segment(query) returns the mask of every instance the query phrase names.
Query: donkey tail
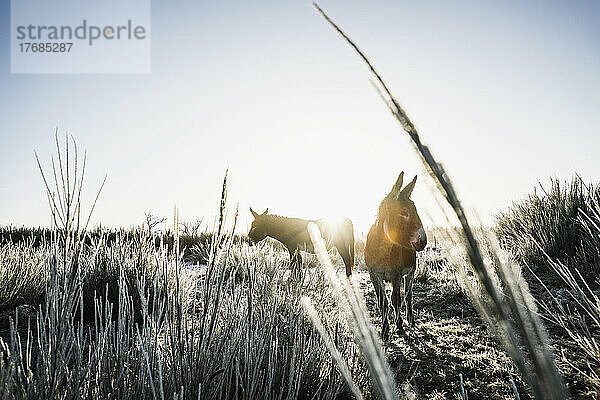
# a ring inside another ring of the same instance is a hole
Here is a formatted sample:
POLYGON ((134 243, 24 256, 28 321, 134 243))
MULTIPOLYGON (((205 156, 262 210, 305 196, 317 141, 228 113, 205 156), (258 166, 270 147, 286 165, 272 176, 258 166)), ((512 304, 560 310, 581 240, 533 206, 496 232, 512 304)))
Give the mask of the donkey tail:
POLYGON ((349 267, 347 267, 347 275, 349 278, 352 274, 355 262, 355 258, 354 241, 354 237, 349 245, 350 263, 349 267))
POLYGON ((355 246, 354 231, 352 222, 348 218, 349 226, 349 239, 347 242, 349 258, 348 263, 346 266, 346 271, 347 277, 350 277, 352 274, 355 262, 355 246))

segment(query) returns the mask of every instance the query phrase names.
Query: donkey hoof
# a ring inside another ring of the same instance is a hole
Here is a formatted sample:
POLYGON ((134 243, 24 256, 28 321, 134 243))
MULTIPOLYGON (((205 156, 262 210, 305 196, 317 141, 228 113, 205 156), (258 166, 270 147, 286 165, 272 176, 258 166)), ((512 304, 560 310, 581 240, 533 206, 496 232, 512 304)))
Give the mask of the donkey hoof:
POLYGON ((382 328, 381 335, 383 341, 386 342, 389 340, 389 327, 386 326, 382 328))

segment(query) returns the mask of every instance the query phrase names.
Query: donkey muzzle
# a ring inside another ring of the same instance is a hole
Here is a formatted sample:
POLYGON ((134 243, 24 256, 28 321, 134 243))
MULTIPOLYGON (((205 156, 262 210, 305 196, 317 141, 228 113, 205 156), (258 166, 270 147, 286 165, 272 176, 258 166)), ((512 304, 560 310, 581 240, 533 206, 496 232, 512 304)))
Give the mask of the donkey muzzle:
POLYGON ((427 237, 424 229, 420 228, 416 233, 411 242, 412 246, 415 251, 420 251, 424 249, 426 247, 427 243, 427 237))
POLYGON ((249 241, 250 239, 250 244, 255 244, 259 241, 256 240, 256 235, 253 227, 249 232, 248 235, 249 241))

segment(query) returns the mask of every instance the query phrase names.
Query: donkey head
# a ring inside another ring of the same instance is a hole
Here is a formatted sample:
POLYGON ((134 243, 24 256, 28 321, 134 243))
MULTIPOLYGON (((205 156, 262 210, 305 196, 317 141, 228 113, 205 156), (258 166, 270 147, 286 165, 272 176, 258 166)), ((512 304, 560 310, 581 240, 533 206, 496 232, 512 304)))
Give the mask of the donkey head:
POLYGON ((382 202, 379 208, 378 219, 378 223, 383 224, 383 229, 386 240, 402 247, 416 251, 420 251, 424 249, 427 243, 427 238, 415 206, 410 197, 416 182, 417 176, 415 176, 411 182, 402 188, 404 172, 401 172, 397 181, 390 192, 382 202))
POLYGON ((248 236, 252 242, 257 243, 264 239, 267 235, 267 228, 265 216, 266 216, 268 212, 268 208, 261 214, 256 213, 251 207, 250 210, 254 218, 248 236))

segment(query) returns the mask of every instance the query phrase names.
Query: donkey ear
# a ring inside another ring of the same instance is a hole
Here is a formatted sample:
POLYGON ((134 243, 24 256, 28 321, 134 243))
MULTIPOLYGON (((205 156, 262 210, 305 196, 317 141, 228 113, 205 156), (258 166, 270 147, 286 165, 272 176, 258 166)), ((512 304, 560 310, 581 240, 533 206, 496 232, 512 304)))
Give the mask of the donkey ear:
POLYGON ((266 208, 262 215, 267 215, 268 211, 268 208, 266 208))
POLYGON ((410 198, 410 196, 414 188, 417 178, 416 174, 415 176, 411 182, 399 193, 398 197, 401 198, 406 198, 406 199, 410 198))
POLYGON ((402 188, 404 173, 404 171, 402 171, 392 189, 388 195, 388 197, 395 198, 397 197, 402 188))
POLYGON ((255 219, 260 215, 257 213, 250 207, 250 210, 252 214, 255 219))

